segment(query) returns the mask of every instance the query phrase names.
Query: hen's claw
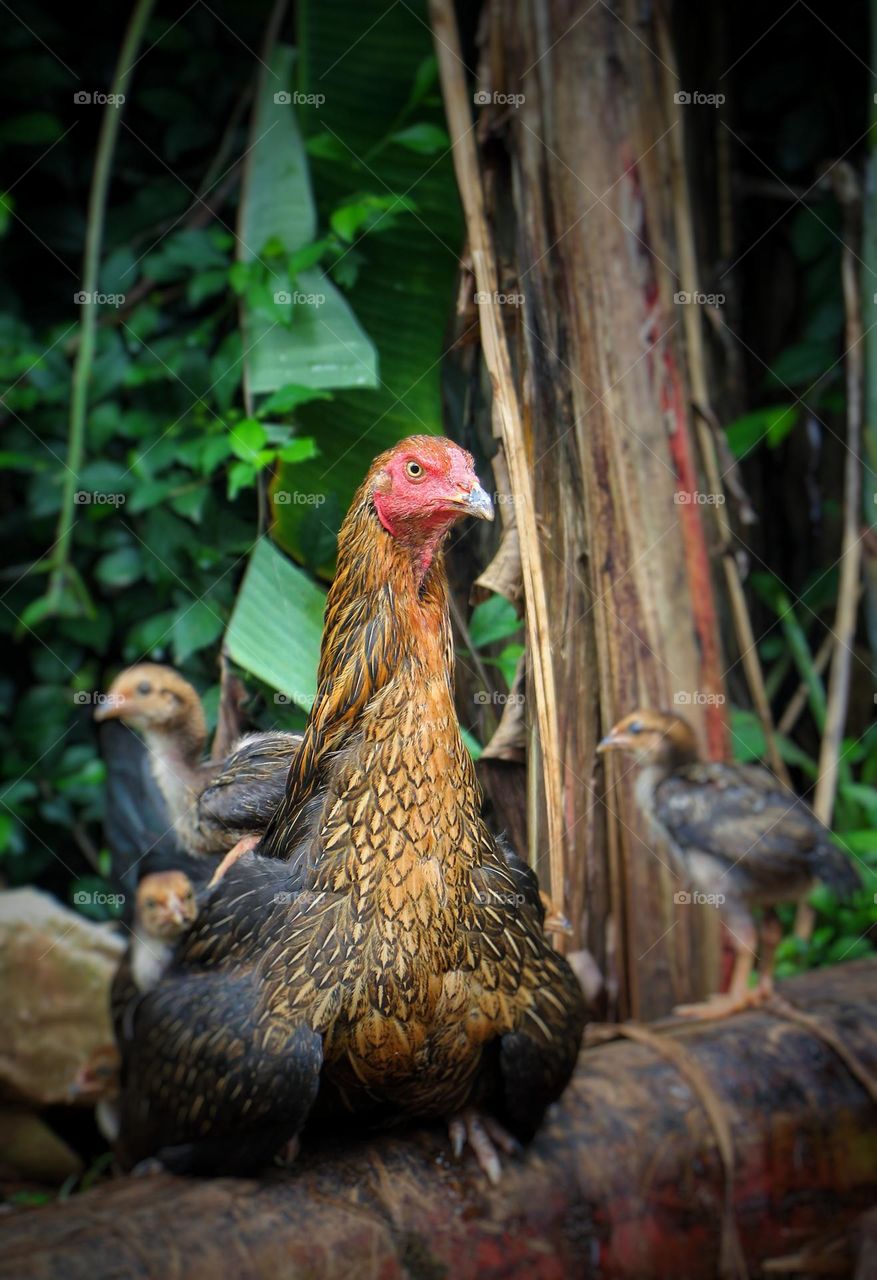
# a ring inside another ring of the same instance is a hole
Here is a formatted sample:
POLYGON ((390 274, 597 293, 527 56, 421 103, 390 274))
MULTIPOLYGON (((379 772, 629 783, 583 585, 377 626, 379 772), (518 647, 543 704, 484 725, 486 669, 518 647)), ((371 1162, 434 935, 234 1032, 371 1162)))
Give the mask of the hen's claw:
POLYGON ((520 1143, 492 1117, 483 1115, 472 1109, 467 1109, 450 1120, 448 1128, 453 1153, 456 1159, 460 1158, 465 1146, 469 1145, 480 1167, 494 1187, 501 1181, 502 1169, 497 1147, 508 1155, 518 1154, 521 1149, 520 1143))

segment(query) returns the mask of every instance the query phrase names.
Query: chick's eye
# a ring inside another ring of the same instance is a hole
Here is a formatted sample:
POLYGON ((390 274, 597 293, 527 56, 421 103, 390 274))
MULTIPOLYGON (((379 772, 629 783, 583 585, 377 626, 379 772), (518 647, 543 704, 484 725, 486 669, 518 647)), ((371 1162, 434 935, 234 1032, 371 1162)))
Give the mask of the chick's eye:
POLYGON ((141 695, 148 695, 151 691, 151 684, 147 681, 141 681, 137 687, 137 693, 141 695))
POLYGON ((422 478, 424 474, 424 470, 420 463, 414 460, 409 460, 406 465, 406 472, 409 478, 416 480, 422 478))

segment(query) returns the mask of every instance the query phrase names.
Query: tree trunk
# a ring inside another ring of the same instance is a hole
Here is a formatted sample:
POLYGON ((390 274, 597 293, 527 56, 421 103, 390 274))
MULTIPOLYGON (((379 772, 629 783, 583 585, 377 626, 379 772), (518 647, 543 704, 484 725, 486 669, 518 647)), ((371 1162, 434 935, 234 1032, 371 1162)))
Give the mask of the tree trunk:
MULTIPOLYGON (((356 1276, 358 1280, 385 1280, 389 1277, 561 1280, 565 1277, 713 1280, 719 1270, 721 1224, 726 1203, 738 1234, 747 1275, 754 1275, 765 1259, 792 1252, 828 1229, 839 1231, 877 1196, 876 1102, 834 1049, 799 1024, 759 1012, 721 1023, 671 1029, 660 1038, 686 1050, 686 1063, 712 1086, 720 1124, 711 1120, 689 1074, 649 1045, 619 1041, 584 1050, 571 1086, 522 1158, 507 1161, 501 1186, 492 1190, 469 1157, 461 1168, 449 1158, 447 1138, 433 1130, 308 1151, 294 1171, 258 1181, 176 1179, 164 1174, 125 1179, 48 1207, 17 1212, 4 1219, 1 1280, 215 1280, 216 1276, 261 1280, 356 1276), (734 1171, 727 1184, 717 1142, 722 1123, 732 1131, 734 1171)), ((782 990, 837 1035, 872 1076, 877 1072, 877 963, 861 962, 791 980, 782 990)))
MULTIPOLYGON (((530 651, 530 671, 548 662, 556 695, 560 749, 555 759, 532 734, 530 757, 530 857, 547 881, 554 841, 545 816, 558 792, 551 771, 559 771, 565 850, 563 899, 578 936, 607 973, 621 1015, 652 1017, 717 987, 718 927, 715 912, 673 902, 676 880, 635 810, 630 766, 611 761, 597 769, 594 744, 614 721, 640 704, 680 709, 692 720, 712 758, 725 755, 724 673, 708 544, 716 542, 713 514, 695 456, 677 279, 670 132, 678 127, 657 47, 656 16, 633 0, 613 6, 519 0, 489 4, 476 96, 483 185, 502 293, 498 300, 508 341, 539 530, 538 569, 551 608, 551 652, 530 651)), ((479 288, 476 207, 464 150, 472 146, 460 100, 472 111, 471 90, 448 48, 454 37, 450 3, 434 0, 437 51, 479 288)), ((498 378, 491 366, 495 404, 498 378)))

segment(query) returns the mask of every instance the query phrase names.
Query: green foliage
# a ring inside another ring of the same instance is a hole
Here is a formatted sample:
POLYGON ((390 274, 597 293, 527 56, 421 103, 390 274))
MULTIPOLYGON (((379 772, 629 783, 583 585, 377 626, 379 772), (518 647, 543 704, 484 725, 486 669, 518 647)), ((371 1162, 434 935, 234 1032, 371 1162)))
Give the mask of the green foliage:
MULTIPOLYGON (((8 502, 0 510, 7 563, 0 620, 12 653, 0 684, 0 858, 7 883, 39 882, 83 910, 106 915, 112 870, 101 835, 103 769, 91 720, 95 696, 121 666, 143 659, 173 662, 216 706, 216 654, 222 639, 265 696, 264 723, 301 723, 297 707, 273 700, 274 689, 312 697, 324 591, 264 538, 266 527, 295 529, 283 539, 310 568, 331 566, 342 509, 377 451, 412 429, 439 429, 438 375, 461 226, 423 9, 393 11, 334 73, 329 65, 348 49, 350 24, 368 28, 384 11, 371 0, 346 22, 307 3, 297 12, 303 50, 293 72, 293 51, 279 46, 275 74, 258 80, 267 8, 240 11, 230 26, 199 8, 173 24, 154 16, 148 26, 117 136, 100 258, 98 302, 75 303, 96 137, 105 105, 71 105, 71 79, 53 55, 13 22, 0 36, 4 92, 28 88, 32 111, 5 111, 0 141, 12 194, 0 197, 0 225, 10 266, 0 293, 0 371, 8 502), (88 382, 85 445, 69 553, 53 547, 68 454, 68 405, 85 304, 96 309, 95 353, 88 382), (309 92, 326 94, 328 110, 273 96, 321 79, 309 92), (367 428, 426 370, 422 384, 372 432, 367 428), (300 141, 325 135, 335 149, 327 161, 300 141), (356 76, 361 99, 345 98, 356 76)), ((97 89, 118 58, 119 25, 114 20, 94 36, 53 27, 52 48, 97 89)))

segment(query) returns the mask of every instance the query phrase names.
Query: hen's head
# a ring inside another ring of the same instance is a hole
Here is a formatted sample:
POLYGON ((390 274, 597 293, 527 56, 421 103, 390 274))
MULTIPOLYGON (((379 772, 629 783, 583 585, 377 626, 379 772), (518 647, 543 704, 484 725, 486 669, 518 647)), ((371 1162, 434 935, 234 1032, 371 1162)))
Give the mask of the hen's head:
POLYGON ((178 870, 151 873, 142 877, 137 888, 135 913, 138 927, 150 937, 163 942, 174 942, 194 921, 197 915, 197 907, 194 887, 187 874, 178 870))
POLYGON ((125 670, 116 677, 107 693, 106 700, 99 705, 94 714, 95 720, 119 719, 141 732, 174 733, 185 731, 191 736, 205 736, 203 712, 197 691, 172 668, 152 663, 142 663, 125 670))
POLYGON ((601 741, 596 748, 599 753, 618 751, 630 753, 641 763, 669 765, 697 759, 698 753, 696 738, 690 725, 683 718, 669 712, 642 709, 634 711, 619 721, 601 741))
POLYGON ((368 483, 372 502, 383 528, 394 538, 423 557, 427 565, 436 546, 455 522, 466 516, 493 520, 493 503, 479 482, 471 455, 447 438, 428 436, 411 436, 377 458, 371 470, 368 483))

